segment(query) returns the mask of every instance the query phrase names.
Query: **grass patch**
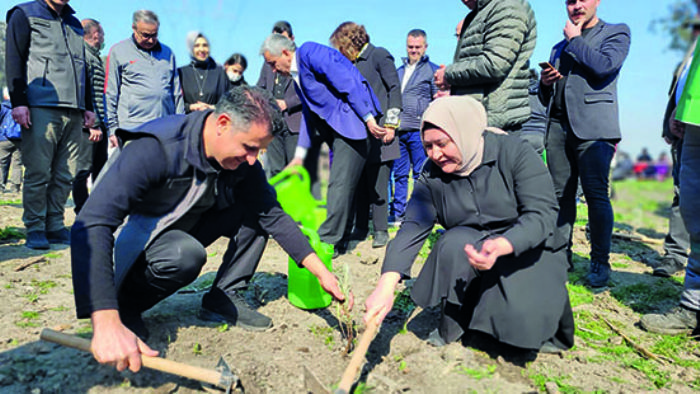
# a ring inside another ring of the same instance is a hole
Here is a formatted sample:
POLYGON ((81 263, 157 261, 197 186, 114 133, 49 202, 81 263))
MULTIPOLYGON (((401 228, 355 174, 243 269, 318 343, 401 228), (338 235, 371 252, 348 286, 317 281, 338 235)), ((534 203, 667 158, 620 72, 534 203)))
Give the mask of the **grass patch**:
POLYGON ((585 286, 571 283, 567 283, 567 287, 572 308, 576 307, 583 304, 589 304, 593 302, 594 296, 590 289, 585 286))
POLYGON ((491 378, 495 373, 497 368, 496 365, 490 365, 485 368, 470 368, 463 366, 458 367, 458 373, 466 375, 476 380, 481 380, 485 378, 491 378))
POLYGON ((16 227, 6 227, 2 229, 0 229, 0 240, 5 240, 24 239, 27 237, 26 236, 21 230, 16 227))
POLYGON ((658 364, 652 361, 640 358, 637 358, 633 360, 627 360, 623 362, 624 366, 632 368, 641 372, 653 383, 656 388, 664 388, 671 380, 669 375, 667 372, 659 371, 658 364))
POLYGON ((532 373, 528 375, 528 377, 538 389, 541 392, 546 392, 546 384, 549 382, 553 382, 558 386, 559 392, 564 393, 580 393, 584 391, 577 387, 570 385, 565 381, 571 378, 567 375, 560 376, 554 375, 547 373, 532 373))
POLYGON ((613 288, 610 293, 613 297, 636 312, 641 313, 647 313, 658 310, 659 305, 670 302, 677 302, 684 288, 671 281, 659 280, 653 283, 638 283, 622 287, 613 288))
POLYGON ((311 325, 309 331, 316 337, 322 339, 324 343, 328 348, 330 350, 332 350, 334 346, 334 328, 327 326, 311 325))
POLYGON ((419 253, 419 255, 423 260, 427 258, 434 246, 438 239, 442 236, 443 230, 441 226, 436 226, 432 232, 428 237, 426 241, 423 245, 419 253))

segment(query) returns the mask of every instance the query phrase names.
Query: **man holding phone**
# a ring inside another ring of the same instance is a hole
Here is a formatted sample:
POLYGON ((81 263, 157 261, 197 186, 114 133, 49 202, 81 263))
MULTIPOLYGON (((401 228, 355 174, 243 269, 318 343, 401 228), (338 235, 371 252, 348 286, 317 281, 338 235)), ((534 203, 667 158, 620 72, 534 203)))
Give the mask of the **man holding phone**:
POLYGON ((547 161, 560 206, 557 232, 569 240, 567 253, 571 267, 571 235, 576 216, 576 191, 579 177, 588 206, 591 246, 591 264, 587 279, 589 286, 600 287, 607 285, 610 273, 609 256, 613 223, 613 212, 608 193, 610 164, 615 151, 615 146, 621 139, 617 99, 617 78, 630 47, 630 30, 626 24, 609 24, 598 18, 597 11, 601 0, 566 0, 568 18, 563 31, 565 39, 554 45, 548 65, 544 63, 540 81, 540 99, 548 108, 548 129, 546 141, 547 161))

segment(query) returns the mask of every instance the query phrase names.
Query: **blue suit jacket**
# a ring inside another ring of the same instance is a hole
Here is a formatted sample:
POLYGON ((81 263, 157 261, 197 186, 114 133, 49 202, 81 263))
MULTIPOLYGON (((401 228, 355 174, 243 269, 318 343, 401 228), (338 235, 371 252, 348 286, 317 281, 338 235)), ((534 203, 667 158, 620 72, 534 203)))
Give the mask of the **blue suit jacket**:
MULTIPOLYGON (((611 139, 618 141, 621 137, 618 109, 617 82, 622 65, 629 51, 630 43, 630 30, 626 24, 609 24, 600 20, 585 37, 577 37, 568 42, 564 40, 555 45, 551 53, 550 62, 558 69, 562 52, 570 55, 575 63, 567 77, 564 94, 565 104, 569 122, 573 133, 579 138, 585 140, 611 139)), ((553 88, 540 85, 540 94, 544 104, 551 106, 553 88)))
POLYGON ((298 145, 306 148, 310 147, 309 130, 313 130, 310 111, 322 119, 339 134, 349 139, 356 140, 366 139, 368 134, 363 117, 368 114, 378 116, 381 112, 379 102, 365 79, 353 65, 339 52, 329 47, 312 42, 308 42, 301 45, 296 51, 296 58, 300 86, 294 85, 302 102, 303 118, 300 128, 298 145))

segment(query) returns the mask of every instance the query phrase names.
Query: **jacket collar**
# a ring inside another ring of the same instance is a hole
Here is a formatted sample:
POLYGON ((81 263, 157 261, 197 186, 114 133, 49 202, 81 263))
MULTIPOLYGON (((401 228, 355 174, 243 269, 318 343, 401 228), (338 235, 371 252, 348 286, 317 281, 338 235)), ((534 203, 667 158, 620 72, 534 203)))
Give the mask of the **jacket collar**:
POLYGON ((214 114, 212 110, 208 111, 196 111, 186 116, 185 120, 182 126, 184 136, 186 140, 185 152, 184 154, 185 158, 192 166, 205 173, 209 174, 217 172, 221 170, 217 163, 210 162, 205 156, 203 144, 203 130, 206 120, 209 116, 214 114))
MULTIPOLYGON (((421 64, 426 63, 429 61, 429 56, 427 55, 423 55, 416 64, 417 65, 421 64)), ((408 57, 402 57, 402 61, 404 65, 405 66, 409 66, 409 61, 408 57)))
POLYGON ((358 55, 357 57, 358 61, 360 59, 368 59, 371 54, 375 48, 373 44, 369 43, 368 42, 358 55))
POLYGON ((50 7, 48 5, 45 0, 36 0, 36 2, 46 9, 53 15, 64 17, 68 15, 72 15, 76 13, 75 12, 74 9, 67 4, 63 7, 60 15, 59 15, 50 7))

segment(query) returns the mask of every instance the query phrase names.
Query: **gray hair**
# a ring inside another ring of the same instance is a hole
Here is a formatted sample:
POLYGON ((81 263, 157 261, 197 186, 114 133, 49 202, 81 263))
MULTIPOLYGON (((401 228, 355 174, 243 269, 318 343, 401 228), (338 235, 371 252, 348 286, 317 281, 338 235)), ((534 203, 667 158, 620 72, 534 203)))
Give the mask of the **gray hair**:
POLYGON ((216 105, 215 112, 217 115, 225 113, 231 117, 234 130, 247 132, 252 124, 264 124, 268 125, 268 129, 273 136, 277 135, 284 129, 285 125, 281 112, 274 99, 270 93, 258 87, 242 85, 234 88, 225 93, 216 105))
POLYGON ((267 37, 261 46, 259 54, 263 55, 268 52, 273 56, 277 56, 281 55, 283 50, 287 50, 292 52, 296 52, 296 47, 295 42, 282 35, 277 33, 273 33, 267 37))
POLYGON ((83 27, 84 35, 86 36, 93 33, 94 30, 98 28, 100 24, 97 20, 90 18, 86 18, 81 21, 82 27, 83 27))
POLYGON ((135 28, 138 22, 142 22, 146 24, 154 24, 159 26, 159 20, 157 15, 153 11, 142 9, 143 10, 138 10, 134 12, 132 20, 132 27, 135 28))

